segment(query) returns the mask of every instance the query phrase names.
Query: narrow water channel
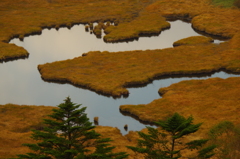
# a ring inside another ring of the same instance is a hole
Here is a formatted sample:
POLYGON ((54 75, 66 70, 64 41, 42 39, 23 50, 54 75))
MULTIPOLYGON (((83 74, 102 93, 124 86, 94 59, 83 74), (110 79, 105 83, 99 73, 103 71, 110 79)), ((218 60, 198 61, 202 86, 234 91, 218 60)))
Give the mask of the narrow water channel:
MULTIPOLYGON (((70 96, 73 102, 87 106, 86 112, 92 122, 95 116, 99 116, 99 125, 118 127, 124 135, 127 133, 123 128, 125 124, 128 124, 129 130, 140 130, 146 126, 138 121, 130 117, 122 115, 119 111, 119 106, 125 104, 146 104, 155 99, 161 98, 158 94, 158 89, 161 87, 165 87, 183 80, 196 79, 205 79, 211 77, 218 77, 225 78, 236 75, 219 72, 210 76, 198 77, 166 78, 167 79, 156 80, 144 87, 136 88, 129 88, 130 96, 126 98, 113 99, 112 97, 107 97, 99 95, 94 92, 84 89, 77 88, 69 84, 60 84, 44 82, 41 78, 37 69, 37 65, 55 61, 70 59, 80 56, 84 53, 91 51, 107 51, 112 52, 134 50, 161 49, 164 48, 172 47, 173 42, 186 37, 200 35, 191 28, 191 24, 180 21, 171 22, 171 28, 162 32, 159 36, 155 36, 150 38, 146 37, 142 37, 137 41, 125 43, 104 43, 102 39, 98 39, 92 34, 85 32, 84 25, 76 25, 70 29, 64 28, 60 28, 58 31, 54 29, 44 29, 40 35, 25 37, 23 42, 16 38, 9 42, 24 47, 30 54, 28 59, 13 61, 0 64, 0 71, 2 72, 2 76, 0 86, 1 90, 0 99, 0 104, 5 104, 9 103, 29 105, 38 105, 55 106, 63 102, 66 97, 70 96)), ((215 40, 215 44, 222 41, 215 40)))

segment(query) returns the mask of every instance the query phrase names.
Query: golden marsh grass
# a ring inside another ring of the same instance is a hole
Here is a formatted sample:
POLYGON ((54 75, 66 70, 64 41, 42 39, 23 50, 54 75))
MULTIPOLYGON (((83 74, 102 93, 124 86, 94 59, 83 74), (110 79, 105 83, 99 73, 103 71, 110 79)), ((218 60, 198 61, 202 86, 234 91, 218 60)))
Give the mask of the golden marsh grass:
MULTIPOLYGON (((32 129, 41 129, 43 125, 41 124, 43 119, 48 115, 52 113, 52 109, 54 109, 57 107, 39 106, 16 105, 14 104, 8 104, 4 105, 0 105, 0 145, 0 159, 3 159, 16 157, 17 154, 22 154, 30 152, 28 147, 22 146, 23 143, 31 143, 35 142, 30 138, 32 129)), ((122 151, 127 152, 131 155, 134 153, 130 151, 124 146, 129 145, 134 146, 135 142, 130 142, 126 137, 121 134, 119 129, 111 127, 103 126, 97 126, 95 130, 102 135, 103 138, 111 138, 113 141, 110 142, 110 144, 117 147, 113 150, 116 152, 120 152, 122 151)), ((133 157, 129 157, 130 159, 133 157)))
MULTIPOLYGON (((115 24, 120 26, 113 27, 105 32, 110 33, 104 37, 105 41, 113 42, 137 38, 142 34, 158 34, 163 29, 170 26, 169 25, 162 16, 167 17, 185 19, 191 20, 193 18, 192 22, 195 29, 216 35, 227 37, 232 37, 235 33, 239 31, 239 23, 240 10, 233 8, 227 9, 211 5, 210 0, 163 0, 159 1, 143 0, 138 0, 134 1, 126 0, 117 1, 111 0, 102 0, 98 1, 88 0, 81 1, 69 0, 55 0, 49 1, 36 0, 32 1, 28 0, 16 0, 12 1, 2 0, 0 3, 0 7, 5 8, 0 11, 1 15, 0 20, 5 23, 1 23, 0 38, 0 46, 3 46, 7 42, 14 37, 18 37, 22 39, 26 36, 33 34, 40 34, 43 27, 44 28, 58 28, 64 26, 69 28, 75 24, 81 23, 85 24, 94 22, 107 21, 115 22, 115 24)), ((1 48, 1 54, 2 60, 17 58, 22 57, 27 57, 27 53, 22 51, 22 48, 11 46, 7 46, 16 49, 14 53, 9 52, 5 47, 1 48)))
MULTIPOLYGON (((28 57, 27 51, 22 48, 12 44, 7 44, 11 38, 18 37, 22 39, 26 36, 33 34, 40 34, 43 28, 49 28, 70 27, 76 23, 91 24, 95 22, 108 21, 115 22, 116 26, 109 26, 105 31, 109 34, 105 37, 105 41, 116 41, 136 38, 141 34, 159 33, 161 29, 169 26, 163 17, 177 19, 191 20, 193 26, 196 30, 232 39, 220 45, 211 44, 184 46, 160 50, 133 51, 113 53, 103 52, 90 52, 86 56, 64 61, 56 62, 49 64, 39 65, 39 69, 42 75, 43 79, 62 82, 69 82, 75 85, 88 88, 100 93, 115 96, 128 95, 127 86, 149 83, 153 79, 162 75, 202 73, 223 69, 235 72, 240 72, 240 26, 240 9, 232 8, 228 9, 214 6, 207 0, 158 0, 154 1, 146 0, 123 0, 119 1, 111 0, 86 0, 82 1, 68 0, 1 0, 0 5, 0 27, 0 61, 5 61, 11 59, 28 57)), ((205 130, 222 120, 229 120, 238 124, 239 100, 239 78, 220 79, 216 79, 184 81, 160 90, 164 97, 156 100, 146 105, 129 105, 121 106, 121 110, 137 116, 142 120, 149 122, 164 118, 177 112, 185 116, 193 115, 197 122, 204 122, 203 126, 205 130)), ((14 157, 16 154, 28 152, 27 148, 21 146, 21 143, 30 143, 30 129, 42 127, 40 121, 51 111, 52 107, 20 106, 9 104, 0 106, 0 135, 0 158, 14 157)), ((125 146, 136 142, 136 133, 131 132, 127 139, 123 138, 115 128, 110 128, 103 133, 106 137, 110 137, 114 140, 112 144, 122 151, 127 151, 125 146)), ((98 132, 104 132, 98 127, 98 132)))
POLYGON ((187 38, 181 39, 173 43, 173 46, 188 45, 203 44, 207 44, 213 42, 213 39, 209 37, 201 36, 191 36, 193 37, 189 37, 187 38))
MULTIPOLYGON (((86 55, 88 56, 79 57, 69 60, 61 61, 39 65, 38 68, 43 79, 48 81, 63 82, 67 82, 77 86, 84 87, 105 95, 110 95, 116 97, 123 95, 128 95, 128 90, 125 88, 130 86, 147 84, 155 78, 165 75, 174 75, 204 73, 213 72, 222 69, 231 70, 229 71, 239 72, 239 49, 232 50, 231 45, 239 38, 233 38, 230 42, 226 42, 219 45, 213 44, 182 46, 174 48, 169 48, 160 50, 130 51, 113 53, 105 52, 91 52, 86 55)), ((234 47, 238 47, 238 45, 234 47)))
POLYGON ((4 158, 15 157, 16 154, 29 152, 28 148, 21 145, 25 143, 33 142, 31 138, 30 137, 31 131, 29 130, 34 129, 40 129, 43 127, 42 122, 41 124, 43 118, 46 118, 46 115, 49 114, 54 107, 38 106, 14 105, 16 104, 8 104, 4 105, 0 105, 0 142, 0 158, 4 158))
POLYGON ((15 0, 11 1, 5 0, 1 0, 0 5, 0 16, 1 25, 0 36, 1 60, 17 58, 25 56, 26 58, 26 50, 24 53, 21 48, 16 47, 12 45, 7 46, 13 50, 14 48, 16 53, 12 53, 7 47, 3 47, 11 38, 18 37, 22 39, 26 36, 33 34, 40 34, 43 28, 53 28, 66 27, 70 28, 72 25, 82 23, 84 24, 101 21, 117 21, 119 22, 130 21, 136 17, 135 13, 139 12, 145 6, 150 3, 140 0, 137 4, 133 1, 127 0, 116 1, 112 0, 101 0, 97 1, 91 0, 78 1, 72 0, 54 0, 50 1, 44 0, 36 0, 32 1, 28 0, 15 0))
POLYGON ((151 122, 164 119, 175 112, 177 112, 185 116, 189 116, 192 115, 197 123, 203 122, 202 128, 204 129, 203 131, 207 132, 209 128, 221 121, 227 120, 239 125, 240 117, 239 119, 240 104, 240 100, 239 96, 240 90, 240 78, 236 77, 233 77, 225 79, 217 78, 212 78, 205 80, 195 80, 183 81, 176 84, 172 84, 171 86, 159 89, 159 92, 163 97, 155 100, 148 104, 144 105, 124 105, 120 106, 120 110, 136 116, 141 120, 151 122))
MULTIPOLYGON (((221 45, 207 44, 199 46, 195 45, 189 46, 183 46, 178 48, 158 50, 118 52, 113 54, 106 52, 101 53, 97 52, 93 53, 89 53, 87 57, 79 57, 72 60, 68 60, 60 62, 56 62, 51 64, 39 65, 39 70, 44 80, 63 82, 68 82, 74 85, 90 89, 102 94, 118 97, 122 95, 128 96, 127 86, 140 85, 145 84, 162 75, 181 74, 204 73, 224 69, 230 70, 235 72, 239 72, 239 50, 231 48, 238 35, 240 20, 236 17, 239 17, 240 13, 239 9, 226 9, 213 6, 207 0, 203 1, 193 1, 173 0, 169 1, 163 0, 151 4, 144 8, 135 19, 119 23, 117 26, 110 26, 104 31, 108 34, 104 37, 105 41, 114 42, 124 40, 137 38, 141 34, 155 33, 169 25, 160 14, 167 17, 187 19, 192 18, 193 27, 201 31, 211 34, 229 38, 233 37, 231 41, 221 45), (146 25, 159 27, 157 29, 149 28, 146 25), (205 19, 211 17, 210 21, 205 19), (214 23, 221 23, 221 26, 214 23)), ((238 46, 235 41, 234 47, 238 46)))
POLYGON ((109 33, 105 36, 104 37, 104 41, 109 42, 127 41, 130 40, 139 38, 140 35, 158 35, 164 29, 166 29, 170 27, 170 23, 166 22, 165 18, 161 17, 159 14, 155 13, 144 12, 142 13, 141 13, 139 17, 138 17, 132 21, 127 23, 121 23, 117 26, 113 27, 108 27, 110 28, 106 29, 105 33, 109 33))

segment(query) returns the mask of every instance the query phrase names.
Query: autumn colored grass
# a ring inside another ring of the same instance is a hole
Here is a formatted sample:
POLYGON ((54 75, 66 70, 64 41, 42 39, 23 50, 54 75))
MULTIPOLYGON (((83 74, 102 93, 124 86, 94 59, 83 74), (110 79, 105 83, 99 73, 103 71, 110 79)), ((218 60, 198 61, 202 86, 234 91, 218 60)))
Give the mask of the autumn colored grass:
POLYGON ((25 106, 23 105, 21 106, 13 104, 8 104, 4 105, 0 105, 0 158, 2 159, 4 158, 15 157, 16 154, 29 152, 29 151, 27 147, 23 147, 22 144, 25 143, 33 142, 30 138, 30 134, 31 134, 30 130, 33 129, 42 129, 43 126, 41 122, 43 118, 46 118, 46 115, 49 114, 54 107, 38 106, 25 106))
POLYGON ((26 36, 34 34, 41 34, 41 30, 44 28, 53 28, 66 27, 71 28, 75 24, 83 23, 84 24, 92 22, 106 21, 119 22, 125 22, 131 21, 142 8, 151 2, 147 0, 141 0, 136 3, 134 1, 126 0, 117 1, 111 0, 98 0, 100 1, 90 0, 79 1, 71 0, 33 0, 35 1, 27 0, 14 0, 10 1, 6 0, 1 0, 0 5, 1 10, 0 11, 1 30, 0 31, 0 60, 12 59, 22 57, 26 57, 28 56, 27 52, 20 48, 13 45, 9 45, 5 47, 6 43, 11 39, 15 37, 18 37, 22 39, 26 36), (15 50, 14 53, 8 50, 15 50))
POLYGON ((237 44, 240 38, 236 38, 240 35, 236 35, 230 42, 226 42, 219 45, 214 44, 194 45, 187 45, 174 48, 170 48, 159 50, 135 51, 130 51, 114 53, 104 52, 90 52, 85 56, 63 61, 56 62, 39 65, 38 68, 44 80, 59 82, 67 82, 74 85, 90 89, 102 94, 117 97, 124 95, 128 96, 128 91, 126 87, 141 85, 147 84, 156 78, 166 75, 189 75, 199 73, 208 73, 223 69, 235 72, 240 72, 239 65, 240 67, 239 45, 237 44))
MULTIPOLYGON (((48 0, 44 1, 40 0, 36 0, 32 1, 28 0, 15 0, 11 1, 3 0, 0 3, 0 7, 5 8, 0 11, 1 15, 0 20, 5 23, 1 23, 0 38, 0 46, 2 46, 11 39, 15 37, 22 39, 26 36, 33 34, 40 34, 43 27, 44 28, 52 28, 67 27, 69 28, 73 25, 79 23, 84 23, 110 21, 114 22, 119 25, 115 27, 110 27, 108 30, 109 35, 104 36, 105 41, 112 42, 134 39, 143 34, 151 35, 152 34, 158 34, 163 29, 170 26, 167 22, 165 22, 163 17, 179 19, 185 19, 192 20, 193 26, 195 29, 216 35, 223 36, 229 38, 233 36, 239 29, 239 19, 240 11, 237 9, 228 9, 212 6, 210 0, 159 0, 138 0, 134 1, 126 0, 117 1, 111 0, 102 0, 98 1, 90 0, 79 1, 71 0, 48 0)), ((19 47, 13 46, 7 46, 15 50, 14 53, 9 52, 5 47, 1 47, 1 60, 27 57, 29 55, 19 47)))
MULTIPOLYGON (((110 138, 113 140, 109 143, 112 145, 116 147, 113 151, 116 152, 127 152, 129 155, 128 159, 134 159, 135 153, 132 151, 126 148, 126 146, 135 146, 137 142, 138 141, 134 140, 135 137, 138 138, 137 133, 136 135, 133 131, 131 134, 123 136, 118 128, 114 127, 102 126, 98 126, 95 128, 96 132, 97 132, 101 134, 103 138, 110 138)), ((144 158, 139 158, 139 157, 137 158, 142 159, 144 158)))
POLYGON ((136 116, 141 120, 151 122, 161 119, 162 120, 175 112, 187 116, 192 115, 197 123, 199 122, 203 122, 202 128, 204 129, 203 131, 207 132, 209 128, 221 121, 227 120, 239 125, 240 97, 239 99, 240 87, 240 78, 233 77, 228 79, 212 78, 205 80, 193 80, 183 81, 165 88, 161 88, 159 92, 163 97, 155 100, 148 104, 132 105, 124 105, 120 106, 120 110, 136 116))
POLYGON ((240 16, 240 10, 235 8, 227 8, 229 9, 214 6, 211 1, 207 0, 198 0, 194 1, 190 0, 162 0, 154 3, 146 7, 146 10, 151 11, 157 12, 163 16, 178 19, 185 19, 190 21, 195 29, 201 31, 205 32, 209 34, 215 35, 227 38, 230 38, 239 31, 240 27, 240 21, 238 17, 240 16))
POLYGON ((150 35, 148 36, 155 35, 159 35, 161 31, 165 29, 170 28, 170 24, 167 22, 166 22, 165 18, 161 17, 160 15, 156 13, 152 13, 144 12, 138 17, 132 21, 127 23, 121 23, 117 26, 113 26, 106 29, 105 33, 108 35, 104 36, 104 41, 109 42, 130 41, 128 40, 138 39, 140 35, 150 35))
POLYGON ((236 19, 240 16, 240 10, 238 9, 228 9, 230 10, 224 9, 218 9, 220 10, 213 12, 215 13, 208 13, 202 14, 193 18, 192 21, 193 28, 194 28, 197 30, 218 36, 228 38, 232 38, 235 34, 239 32, 240 21, 236 19), (218 19, 216 19, 216 15, 218 14, 218 19))
MULTIPOLYGON (((21 145, 24 143, 31 143, 36 142, 30 138, 32 129, 42 129, 43 125, 42 124, 42 120, 52 113, 52 109, 57 107, 39 106, 16 105, 14 104, 7 104, 5 105, 0 105, 0 145, 0 159, 3 159, 16 157, 17 154, 23 154, 29 152, 29 148, 21 145)), ((135 142, 130 140, 126 137, 121 134, 119 129, 111 127, 103 126, 97 126, 95 130, 102 135, 103 138, 110 138, 114 141, 109 142, 112 145, 117 147, 113 150, 116 152, 122 152, 120 151, 128 152, 130 155, 129 159, 133 158, 134 153, 126 148, 125 146, 128 145, 134 146, 135 142)))
MULTIPOLYGON (((85 87, 100 93, 117 97, 128 94, 126 87, 146 84, 163 75, 205 73, 223 69, 240 73, 240 19, 240 10, 235 8, 228 9, 214 6, 210 0, 158 0, 154 1, 146 0, 123 0, 119 1, 109 0, 86 0, 82 1, 68 0, 1 0, 0 5, 0 27, 0 61, 5 61, 16 58, 24 58, 28 57, 27 51, 12 44, 7 44, 13 37, 18 37, 24 40, 24 37, 33 34, 40 34, 43 28, 49 28, 70 27, 77 23, 86 23, 112 21, 118 26, 112 26, 106 29, 107 35, 104 40, 111 42, 126 40, 137 37, 142 34, 152 34, 159 33, 161 29, 169 26, 165 18, 190 20, 195 29, 210 34, 232 39, 228 42, 218 45, 213 44, 195 45, 188 45, 160 50, 133 51, 113 53, 103 52, 90 52, 86 56, 64 61, 56 62, 38 66, 44 80, 63 82, 69 82, 77 86, 85 87)), ((142 120, 151 122, 158 119, 163 119, 177 112, 185 116, 193 115, 197 122, 203 122, 204 131, 221 120, 229 120, 238 124, 239 100, 239 78, 231 78, 224 80, 216 78, 213 79, 184 81, 160 90, 164 97, 145 105, 129 105, 121 106, 121 110, 137 116, 142 120)), ((0 156, 4 158, 12 157, 16 154, 27 152, 26 148, 20 144, 30 142, 30 129, 34 128, 41 129, 40 120, 50 112, 51 107, 19 106, 11 104, 0 106, 0 142, 0 156)), ((122 151, 126 150, 122 144, 134 141, 134 131, 127 140, 120 135, 118 130, 109 127, 109 133, 102 133, 114 139, 113 143, 122 151)), ((99 128, 99 132, 104 131, 99 128)))
MULTIPOLYGON (((70 60, 43 65, 38 67, 43 79, 48 81, 63 82, 68 82, 74 85, 90 89, 102 94, 117 97, 122 95, 127 96, 128 94, 126 87, 137 85, 142 85, 148 83, 154 79, 163 75, 180 74, 205 73, 222 69, 230 70, 235 72, 239 72, 239 49, 231 49, 232 43, 237 40, 229 40, 232 42, 219 45, 205 45, 183 46, 179 48, 147 51, 136 51, 122 52, 111 54, 106 52, 102 53, 91 53, 86 57, 81 57, 70 60)), ((213 6, 208 0, 200 1, 170 0, 172 1, 161 0, 147 6, 143 11, 139 13, 139 16, 129 22, 125 21, 115 26, 110 26, 105 30, 108 34, 104 37, 105 41, 113 42, 137 38, 140 34, 149 33, 155 33, 161 31, 161 27, 152 31, 153 26, 146 30, 144 25, 154 26, 158 25, 168 27, 167 23, 159 15, 175 18, 192 19, 193 27, 200 31, 227 38, 238 39, 235 37, 239 36, 240 22, 239 18, 240 12, 238 9, 226 9, 213 6), (157 18, 159 21, 153 21, 157 18)), ((238 47, 238 43, 233 45, 238 47)))
POLYGON ((26 58, 30 55, 29 54, 24 48, 16 46, 15 44, 9 44, 5 43, 1 42, 3 43, 0 42, 0 62, 4 61, 6 62, 10 60, 13 60, 17 58, 26 58))
POLYGON ((209 37, 201 36, 194 36, 186 38, 185 38, 177 41, 173 43, 173 46, 188 45, 204 44, 207 44, 213 42, 213 39, 209 37))
MULTIPOLYGON (((52 113, 52 109, 57 107, 37 106, 18 105, 12 104, 7 104, 5 105, 0 105, 0 142, 0 159, 3 159, 16 157, 17 154, 22 154, 30 152, 28 147, 22 146, 23 143, 34 143, 35 141, 30 138, 31 134, 31 129, 41 129, 43 125, 41 124, 43 119, 47 117, 47 115, 52 113)), ((126 148, 126 146, 136 146, 137 142, 138 136, 137 132, 131 131, 127 135, 123 136, 118 128, 114 127, 104 126, 97 126, 95 129, 96 132, 101 134, 102 138, 111 138, 112 141, 110 143, 111 145, 117 147, 112 151, 117 152, 127 152, 129 155, 128 159, 135 159, 133 158, 143 159, 143 157, 137 155, 131 150, 126 148)), ((141 130, 146 133, 145 129, 141 130)))

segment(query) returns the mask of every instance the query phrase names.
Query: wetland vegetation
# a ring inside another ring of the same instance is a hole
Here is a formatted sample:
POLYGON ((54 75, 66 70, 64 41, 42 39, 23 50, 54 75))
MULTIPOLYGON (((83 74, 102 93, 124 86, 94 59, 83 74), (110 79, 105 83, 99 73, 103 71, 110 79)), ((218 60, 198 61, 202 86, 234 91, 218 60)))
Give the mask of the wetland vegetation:
MULTIPOLYGON (((0 17, 1 21, 0 40, 0 60, 6 62, 13 59, 26 58, 30 55, 24 48, 8 43, 11 39, 16 37, 24 40, 24 37, 35 34, 40 34, 43 28, 55 28, 66 27, 70 28, 75 24, 90 24, 94 22, 110 22, 114 24, 103 28, 106 34, 103 38, 107 42, 126 41, 136 39, 140 36, 149 36, 159 34, 170 25, 166 19, 183 19, 191 22, 194 29, 207 34, 229 39, 230 40, 220 44, 207 43, 195 38, 196 42, 184 40, 179 47, 154 50, 136 51, 125 51, 115 53, 95 51, 86 53, 83 57, 43 64, 37 66, 44 80, 58 82, 68 82, 74 85, 90 89, 101 94, 115 97, 128 96, 129 92, 126 88, 132 86, 137 86, 146 84, 157 78, 167 75, 188 75, 215 72, 221 70, 239 73, 240 69, 240 11, 237 7, 238 1, 233 1, 229 4, 213 5, 218 1, 202 0, 102 0, 97 1, 93 0, 76 1, 72 0, 32 0, 1 0, 0 5, 0 17)), ((195 137, 202 138, 209 128, 224 119, 239 125, 239 82, 239 77, 225 79, 216 78, 204 80, 194 80, 184 81, 159 90, 162 97, 144 105, 121 105, 120 110, 128 113, 144 121, 151 122, 168 117, 177 112, 184 116, 193 115, 197 123, 204 122, 203 128, 195 137)), ((45 117, 51 107, 41 106, 20 106, 12 104, 0 105, 1 129, 1 147, 0 154, 1 158, 13 157, 17 154, 28 152, 20 143, 26 143, 31 133, 29 129, 42 129, 39 120, 45 117)), ((114 128, 100 126, 96 128, 101 134, 111 135, 119 151, 125 149, 126 144, 135 146, 137 137, 135 132, 131 132, 123 137, 118 130, 114 128)), ((129 152, 131 158, 133 152, 129 152)))

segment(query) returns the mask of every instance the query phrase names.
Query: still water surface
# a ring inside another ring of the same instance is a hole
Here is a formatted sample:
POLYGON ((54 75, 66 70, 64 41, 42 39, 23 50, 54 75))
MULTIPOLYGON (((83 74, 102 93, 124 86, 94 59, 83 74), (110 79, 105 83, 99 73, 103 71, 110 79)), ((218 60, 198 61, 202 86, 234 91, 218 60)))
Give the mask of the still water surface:
MULTIPOLYGON (((4 76, 2 76, 0 86, 1 90, 0 99, 0 104, 12 103, 17 104, 55 106, 63 102, 66 97, 70 96, 73 102, 87 106, 86 112, 92 122, 95 116, 99 116, 99 125, 118 127, 124 135, 126 132, 123 127, 127 123, 130 130, 140 130, 146 126, 138 121, 130 117, 122 115, 119 111, 119 106, 125 104, 145 104, 149 103, 155 99, 161 98, 158 94, 158 89, 161 87, 165 87, 183 80, 196 79, 205 79, 211 77, 217 77, 226 78, 232 76, 238 76, 221 72, 216 73, 210 76, 198 77, 166 78, 167 79, 156 80, 144 87, 136 88, 129 88, 130 96, 126 98, 113 99, 112 97, 107 97, 99 95, 94 92, 88 90, 77 88, 69 84, 60 84, 44 82, 41 78, 37 69, 37 65, 60 60, 72 59, 72 58, 80 56, 84 53, 91 51, 107 51, 112 52, 134 50, 161 49, 171 47, 174 41, 191 36, 200 35, 191 28, 191 24, 180 21, 171 22, 171 29, 163 31, 159 36, 155 36, 150 38, 146 37, 141 37, 138 41, 119 43, 104 43, 102 39, 98 39, 92 34, 85 32, 84 25, 76 25, 70 29, 64 28, 59 29, 58 31, 54 29, 44 29, 40 35, 25 37, 23 42, 16 38, 9 42, 24 47, 30 54, 29 58, 24 60, 19 60, 0 64, 0 70, 4 76)), ((215 40, 215 44, 222 41, 215 40)))

